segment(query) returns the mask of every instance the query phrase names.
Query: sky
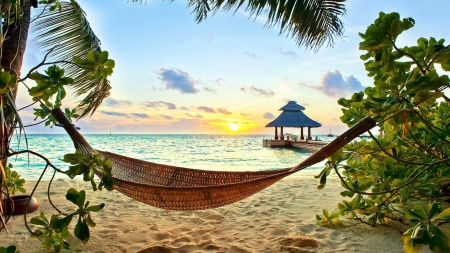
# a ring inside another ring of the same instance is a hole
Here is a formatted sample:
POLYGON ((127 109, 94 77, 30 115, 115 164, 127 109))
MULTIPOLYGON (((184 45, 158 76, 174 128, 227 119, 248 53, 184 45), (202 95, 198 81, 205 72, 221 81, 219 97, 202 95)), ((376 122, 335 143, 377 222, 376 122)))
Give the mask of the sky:
MULTIPOLYGON (((292 37, 287 34, 280 34, 277 27, 265 27, 266 17, 250 18, 244 8, 234 13, 219 11, 197 25, 191 8, 186 7, 186 1, 148 1, 144 4, 134 4, 119 0, 102 1, 98 0, 77 0, 86 13, 91 26, 101 41, 102 47, 116 63, 113 74, 110 78, 112 87, 111 94, 93 116, 76 122, 82 133, 117 134, 272 134, 274 129, 264 127, 281 113, 280 108, 292 100, 305 107, 304 114, 323 125, 319 128, 312 129, 312 134, 341 133, 347 129, 346 125, 340 122, 341 108, 337 103, 338 99, 363 90, 374 82, 367 75, 359 56, 364 53, 358 49, 359 39, 358 32, 363 32, 378 16, 379 12, 398 12, 402 18, 412 17, 416 22, 415 27, 403 33, 397 41, 399 46, 414 45, 419 37, 443 38, 450 42, 448 11, 450 7, 449 0, 376 0, 355 0, 346 2, 347 13, 342 19, 345 28, 344 37, 337 40, 333 47, 324 46, 317 52, 298 47, 292 37)), ((43 59, 44 54, 30 33, 22 73, 26 73, 43 59)), ((64 133, 59 127, 49 128, 38 126, 27 128, 27 133, 64 133)), ((28 105, 31 101, 23 87, 19 87, 18 107, 28 105)), ((35 124, 33 110, 29 108, 20 112, 25 124, 35 124)), ((63 106, 72 108, 81 98, 70 96, 63 101, 63 106)), ((285 129, 285 133, 299 134, 299 129, 285 129)))

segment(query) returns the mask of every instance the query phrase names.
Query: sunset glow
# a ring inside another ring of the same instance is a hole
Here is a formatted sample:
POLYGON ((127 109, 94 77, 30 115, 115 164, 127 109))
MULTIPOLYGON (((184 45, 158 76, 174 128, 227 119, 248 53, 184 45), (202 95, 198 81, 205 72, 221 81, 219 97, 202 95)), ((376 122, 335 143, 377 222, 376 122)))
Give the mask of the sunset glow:
MULTIPOLYGON (((410 5, 408 1, 346 1, 345 32, 342 39, 336 39, 334 46, 324 46, 317 52, 298 46, 296 40, 287 32, 280 35, 279 27, 264 27, 267 17, 249 18, 250 13, 246 11, 218 12, 200 23, 196 22, 192 6, 187 8, 185 2, 142 1, 146 4, 127 4, 133 1, 108 1, 107 6, 101 1, 77 0, 83 8, 95 33, 101 41, 102 50, 109 52, 109 58, 115 60, 116 66, 110 80, 112 88, 110 94, 97 109, 92 117, 85 117, 75 123, 86 134, 253 134, 274 135, 274 128, 264 127, 280 115, 279 109, 292 99, 305 108, 304 113, 313 120, 321 123, 322 127, 313 129, 312 134, 341 134, 349 127, 340 121, 342 107, 336 102, 343 97, 350 98, 354 92, 359 92, 374 85, 373 78, 368 76, 360 56, 363 52, 359 50, 360 39, 358 32, 364 32, 382 12, 399 12, 402 18, 412 17, 415 21, 415 26, 399 36, 399 46, 413 45, 419 37, 450 40, 448 29, 450 22, 446 12, 450 6, 450 1, 434 0, 432 6, 423 0, 410 5), (116 16, 128 17, 126 23, 116 16), (129 24, 145 24, 145 29, 140 25, 129 24)), ((45 52, 34 39, 38 34, 30 33, 22 71, 22 77, 42 62, 45 52)), ((34 102, 22 86, 17 98, 17 107, 26 107, 20 114, 24 125, 36 124, 33 107, 26 106, 34 102)), ((63 128, 49 128, 41 124, 28 129, 26 133, 65 133, 63 128)), ((83 97, 73 97, 72 90, 68 89, 62 107, 74 108, 83 97)), ((284 131, 298 133, 298 129, 284 129, 284 131)), ((29 87, 36 86, 35 82, 29 81, 29 87)), ((444 93, 450 97, 450 88, 444 93)), ((46 67, 38 69, 43 73, 46 67)))
POLYGON ((231 131, 237 131, 239 128, 239 124, 233 123, 229 123, 228 125, 231 131))

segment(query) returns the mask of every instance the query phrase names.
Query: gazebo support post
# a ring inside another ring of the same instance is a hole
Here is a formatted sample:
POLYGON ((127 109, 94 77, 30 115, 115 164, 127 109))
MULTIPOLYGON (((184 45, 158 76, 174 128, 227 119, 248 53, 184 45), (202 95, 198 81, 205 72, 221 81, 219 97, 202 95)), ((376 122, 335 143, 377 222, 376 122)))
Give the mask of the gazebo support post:
POLYGON ((304 140, 303 127, 301 127, 301 129, 300 140, 304 140))
POLYGON ((312 128, 308 127, 308 140, 312 140, 311 133, 311 129, 312 128))
POLYGON ((284 140, 283 127, 281 127, 280 138, 280 140, 284 140))
POLYGON ((275 133, 274 140, 278 140, 278 134, 277 127, 275 127, 275 133))

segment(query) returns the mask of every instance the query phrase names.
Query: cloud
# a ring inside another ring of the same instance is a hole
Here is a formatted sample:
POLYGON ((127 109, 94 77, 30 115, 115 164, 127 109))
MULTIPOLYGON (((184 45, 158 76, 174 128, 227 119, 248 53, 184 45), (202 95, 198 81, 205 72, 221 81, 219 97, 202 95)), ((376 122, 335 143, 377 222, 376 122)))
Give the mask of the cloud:
POLYGON ((210 81, 213 83, 219 86, 222 86, 222 82, 226 81, 222 78, 217 78, 217 79, 210 81))
POLYGON ((168 115, 164 115, 160 114, 160 116, 164 118, 169 120, 173 120, 173 117, 168 115))
POLYGON ((172 103, 163 101, 146 101, 146 102, 142 104, 146 107, 158 109, 162 108, 166 108, 170 110, 174 110, 177 109, 176 105, 172 103))
POLYGON ((204 87, 204 90, 208 92, 215 93, 216 93, 216 90, 214 88, 208 87, 204 87))
POLYGON ((275 47, 275 48, 281 55, 288 56, 295 58, 297 57, 297 55, 294 51, 290 50, 285 51, 278 47, 275 47))
POLYGON ((141 118, 150 118, 150 116, 144 113, 131 113, 131 115, 141 118))
POLYGON ((196 108, 199 110, 201 110, 208 113, 215 113, 215 110, 212 108, 205 106, 200 106, 196 108))
POLYGON ((114 116, 123 117, 127 117, 129 116, 125 113, 116 112, 112 111, 105 111, 104 110, 100 111, 100 112, 106 115, 114 116))
POLYGON ((121 100, 116 100, 112 98, 109 97, 104 100, 104 102, 105 104, 111 106, 129 106, 133 104, 131 101, 121 100))
POLYGON ((241 113, 241 114, 243 117, 247 117, 249 114, 245 113, 241 113))
POLYGON ((181 110, 190 110, 190 109, 184 106, 180 107, 181 110))
POLYGON ((245 92, 249 91, 249 92, 254 94, 256 95, 270 97, 272 97, 276 94, 273 91, 269 90, 260 89, 253 86, 249 87, 251 88, 245 88, 243 87, 242 86, 241 91, 245 92))
POLYGON ((199 114, 195 115, 190 114, 188 113, 184 113, 188 116, 194 118, 203 118, 203 116, 199 114))
POLYGON ((183 132, 187 130, 192 130, 190 131, 197 130, 197 131, 202 129, 201 128, 202 123, 200 120, 196 119, 185 119, 181 118, 177 120, 179 121, 172 122, 167 129, 168 130, 174 132, 172 131, 181 132, 179 131, 183 132))
POLYGON ((232 113, 223 108, 219 108, 216 110, 220 113, 230 115, 228 114, 232 114, 232 113))
POLYGON ((248 124, 250 123, 248 122, 243 122, 241 124, 249 125, 248 124))
POLYGON ((166 69, 162 68, 156 72, 159 78, 166 86, 167 90, 171 89, 178 90, 183 94, 194 94, 199 91, 194 86, 195 82, 193 78, 189 74, 178 69, 166 69))
POLYGON ((267 113, 264 113, 263 117, 266 119, 273 119, 276 117, 274 115, 269 112, 265 112, 267 113))
POLYGON ((344 78, 338 69, 333 72, 328 71, 323 77, 321 82, 321 86, 316 86, 308 85, 304 83, 300 83, 300 87, 305 87, 315 89, 322 92, 327 96, 335 98, 348 97, 354 93, 359 92, 365 89, 361 82, 351 75, 344 78))
POLYGON ((262 58, 258 56, 254 53, 245 51, 243 52, 248 56, 252 58, 258 59, 262 58))

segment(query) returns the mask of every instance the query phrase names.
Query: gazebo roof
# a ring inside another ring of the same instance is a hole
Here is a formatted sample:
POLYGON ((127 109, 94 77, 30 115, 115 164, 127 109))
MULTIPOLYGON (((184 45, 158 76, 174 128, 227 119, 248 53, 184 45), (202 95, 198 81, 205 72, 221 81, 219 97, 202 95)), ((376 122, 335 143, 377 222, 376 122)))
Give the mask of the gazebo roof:
POLYGON ((283 112, 274 120, 265 126, 268 127, 292 127, 296 128, 303 127, 309 127, 313 128, 317 127, 321 127, 321 124, 311 119, 301 111, 305 109, 303 106, 299 105, 294 101, 289 101, 289 103, 281 108, 283 112))
POLYGON ((279 111, 283 110, 284 111, 299 111, 304 110, 306 109, 302 106, 296 103, 298 102, 295 101, 289 101, 286 105, 279 109, 279 111))

